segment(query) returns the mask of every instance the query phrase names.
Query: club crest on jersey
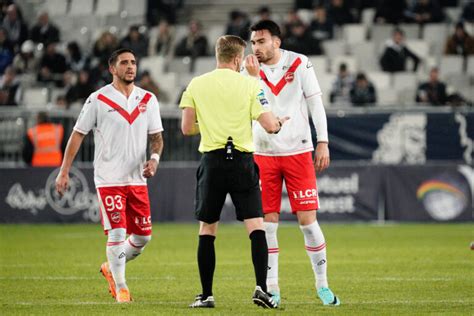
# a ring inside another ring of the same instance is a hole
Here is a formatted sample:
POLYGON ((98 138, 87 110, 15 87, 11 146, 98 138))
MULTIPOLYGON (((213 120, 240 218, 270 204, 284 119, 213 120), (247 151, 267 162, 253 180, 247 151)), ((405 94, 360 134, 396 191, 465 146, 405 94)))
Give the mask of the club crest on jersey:
POLYGON ((147 106, 147 104, 142 102, 138 105, 139 112, 142 113, 146 112, 147 106))
POLYGON ((119 223, 121 219, 121 216, 119 212, 115 212, 111 214, 111 218, 112 222, 117 223, 119 223))
POLYGON ((293 82, 294 78, 294 72, 287 72, 284 76, 285 81, 289 83, 293 82))

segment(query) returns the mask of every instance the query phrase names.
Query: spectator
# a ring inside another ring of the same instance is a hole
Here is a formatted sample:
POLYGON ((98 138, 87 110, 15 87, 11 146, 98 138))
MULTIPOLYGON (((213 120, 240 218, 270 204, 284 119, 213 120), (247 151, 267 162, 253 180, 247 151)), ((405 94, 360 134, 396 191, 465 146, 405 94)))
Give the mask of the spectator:
POLYGON ((47 45, 45 54, 43 56, 40 62, 40 71, 38 75, 38 81, 46 83, 49 82, 54 82, 58 86, 62 86, 62 77, 64 73, 67 69, 66 60, 64 56, 56 51, 56 43, 51 43, 47 45))
POLYGON ((406 15, 408 20, 420 24, 430 23, 434 23, 443 22, 444 16, 440 6, 437 0, 417 0, 412 8, 408 11, 406 15))
POLYGON ((291 28, 295 25, 303 24, 304 27, 307 28, 306 27, 295 9, 290 9, 287 13, 282 30, 282 35, 283 39, 286 37, 291 35, 291 28))
POLYGON ((5 69, 12 63, 14 57, 13 48, 13 44, 9 41, 7 32, 4 28, 0 27, 0 75, 4 73, 5 69))
POLYGON ((465 56, 474 54, 474 38, 467 33, 462 22, 456 24, 455 31, 453 35, 449 37, 446 43, 445 48, 445 54, 450 55, 460 55, 465 56))
POLYGON ((237 10, 230 11, 229 17, 230 21, 227 24, 225 35, 233 35, 238 36, 247 41, 249 38, 249 32, 250 22, 246 14, 237 10))
POLYGON ((28 35, 28 30, 27 26, 23 21, 20 13, 17 6, 14 4, 10 4, 7 9, 6 15, 3 20, 3 27, 6 31, 8 35, 8 39, 10 40, 13 45, 14 51, 19 51, 19 48, 23 42, 27 39, 28 35))
POLYGON ((123 38, 120 44, 121 47, 130 49, 134 52, 137 59, 139 59, 147 56, 148 48, 148 38, 141 34, 139 30, 139 25, 134 25, 129 28, 129 31, 125 38, 123 38))
POLYGON ((201 23, 195 20, 189 21, 189 32, 185 37, 181 39, 177 46, 175 50, 175 56, 188 56, 194 58, 202 56, 206 56, 208 52, 208 41, 206 37, 201 34, 201 23))
POLYGON ((371 82, 369 82, 364 73, 359 73, 356 77, 354 84, 350 92, 350 98, 353 105, 356 106, 374 105, 377 100, 375 88, 371 82))
POLYGON ((69 109, 69 103, 68 103, 65 95, 63 94, 61 94, 56 97, 56 99, 54 105, 57 109, 61 109, 65 110, 69 109))
POLYGON ((352 74, 348 71, 346 63, 341 63, 339 67, 339 71, 335 80, 332 85, 332 88, 330 94, 330 103, 349 103, 350 99, 350 92, 353 86, 354 80, 352 74))
POLYGON ((308 55, 322 55, 322 50, 319 41, 312 37, 311 33, 306 30, 305 25, 301 22, 297 22, 290 26, 290 32, 283 41, 282 46, 285 49, 293 51, 301 54, 308 55))
POLYGON ((279 21, 278 17, 277 17, 272 13, 270 8, 267 6, 262 6, 258 9, 257 14, 253 19, 252 19, 254 23, 259 22, 257 21, 268 20, 279 21))
POLYGON ((381 67, 383 71, 389 72, 393 72, 406 71, 406 62, 408 58, 412 59, 414 64, 413 71, 416 71, 420 60, 414 53, 405 46, 404 41, 404 32, 400 29, 396 28, 393 32, 392 39, 387 41, 385 49, 382 56, 380 60, 381 67))
POLYGON ((35 44, 30 40, 26 40, 22 45, 19 53, 15 56, 13 61, 13 65, 16 71, 21 74, 28 74, 32 75, 37 73, 39 64, 39 59, 35 55, 35 44))
POLYGON ((330 3, 328 10, 328 16, 336 25, 340 26, 346 24, 355 22, 354 21, 354 19, 351 13, 349 8, 344 2, 344 0, 331 0, 330 3))
POLYGON ((77 82, 69 88, 66 92, 66 98, 68 105, 76 102, 84 103, 88 96, 95 91, 95 87, 91 83, 89 79, 89 73, 85 70, 81 70, 78 75, 77 82))
POLYGON ((98 59, 99 64, 108 64, 108 59, 112 53, 118 48, 118 41, 115 35, 108 31, 104 31, 100 36, 95 43, 93 49, 93 56, 98 59))
POLYGON ((332 21, 328 19, 326 10, 324 6, 320 5, 315 7, 313 11, 314 15, 310 25, 310 29, 312 33, 312 36, 318 40, 322 41, 332 39, 334 35, 334 25, 332 21))
POLYGON ((439 70, 435 67, 431 69, 429 77, 429 81, 420 84, 417 89, 416 98, 416 102, 428 103, 436 106, 445 104, 447 99, 446 85, 439 80, 439 70))
POLYGON ((377 5, 374 19, 375 23, 382 24, 396 24, 400 23, 404 21, 404 14, 407 8, 406 1, 381 0, 379 0, 377 5))
POLYGON ((46 46, 50 43, 55 43, 60 41, 60 33, 58 28, 53 24, 49 20, 49 16, 47 12, 42 12, 38 17, 37 23, 32 27, 30 37, 31 40, 36 43, 41 43, 46 46))
POLYGON ((69 69, 75 72, 78 72, 84 69, 87 69, 89 65, 89 58, 83 54, 82 53, 78 43, 73 41, 74 42, 70 42, 67 44, 66 55, 66 61, 69 69))
POLYGON ((14 105, 18 105, 20 98, 21 93, 20 92, 20 82, 16 75, 15 69, 11 66, 6 68, 4 75, 0 78, 0 105, 5 106, 3 105, 8 105, 12 106, 14 105))
POLYGON ((158 32, 156 37, 150 39, 149 44, 149 48, 148 52, 150 56, 169 56, 172 52, 172 47, 174 39, 174 34, 167 20, 163 19, 159 23, 157 29, 158 32))
POLYGON ((467 1, 467 2, 463 8, 461 16, 461 20, 465 22, 474 23, 474 1, 467 1))
POLYGON ((169 102, 169 99, 167 94, 161 90, 151 76, 151 75, 148 71, 144 71, 142 74, 140 79, 137 85, 138 86, 153 93, 156 96, 160 103, 165 103, 169 102))

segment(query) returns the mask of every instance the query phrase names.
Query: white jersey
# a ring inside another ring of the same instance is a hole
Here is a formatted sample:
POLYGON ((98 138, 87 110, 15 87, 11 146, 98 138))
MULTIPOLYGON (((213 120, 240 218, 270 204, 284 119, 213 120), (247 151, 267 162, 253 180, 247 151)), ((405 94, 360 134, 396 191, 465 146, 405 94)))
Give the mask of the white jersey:
POLYGON ((281 57, 278 63, 273 65, 260 64, 261 68, 260 75, 261 83, 272 111, 276 116, 281 117, 288 116, 291 118, 284 123, 283 127, 278 134, 269 134, 257 123, 254 124, 253 129, 254 140, 256 148, 255 153, 268 156, 285 156, 298 154, 310 151, 314 149, 311 137, 311 132, 309 123, 308 108, 306 100, 311 97, 321 95, 322 93, 312 65, 306 56, 290 51, 281 49, 281 57))
POLYGON ((153 134, 163 131, 158 102, 156 97, 152 93, 135 86, 128 99, 110 84, 89 95, 73 129, 82 134, 86 134, 93 128, 95 146, 94 169, 94 179, 96 187, 135 185, 145 185, 146 181, 142 174, 144 164, 146 160, 146 154, 148 134, 153 134))

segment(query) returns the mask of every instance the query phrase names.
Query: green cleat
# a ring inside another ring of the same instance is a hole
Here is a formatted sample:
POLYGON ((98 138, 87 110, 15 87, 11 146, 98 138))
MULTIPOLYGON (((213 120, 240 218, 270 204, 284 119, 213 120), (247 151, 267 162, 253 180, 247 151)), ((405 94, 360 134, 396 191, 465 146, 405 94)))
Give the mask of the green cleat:
POLYGON ((323 305, 327 305, 336 306, 340 305, 340 301, 333 293, 329 288, 322 288, 318 289, 317 293, 319 297, 323 303, 323 305))

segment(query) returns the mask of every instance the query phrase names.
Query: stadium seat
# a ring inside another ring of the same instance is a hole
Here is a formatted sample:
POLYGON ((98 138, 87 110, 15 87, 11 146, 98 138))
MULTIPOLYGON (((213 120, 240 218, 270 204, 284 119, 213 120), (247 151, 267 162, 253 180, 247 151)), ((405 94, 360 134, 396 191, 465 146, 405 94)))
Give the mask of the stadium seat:
POLYGON ((344 63, 348 66, 347 67, 350 72, 355 72, 359 70, 355 57, 351 56, 338 55, 331 59, 331 68, 330 68, 332 73, 337 73, 340 63, 344 63))
POLYGON ((469 56, 467 59, 467 74, 471 75, 469 76, 474 76, 474 56, 469 56))
POLYGON ((298 16, 304 24, 308 25, 310 24, 313 17, 313 13, 312 10, 306 9, 298 9, 297 14, 298 16))
POLYGON ((160 89, 161 88, 168 96, 170 101, 166 104, 171 105, 175 105, 178 96, 181 92, 181 90, 177 88, 177 84, 178 82, 176 73, 166 73, 168 74, 164 74, 156 81, 160 89))
POLYGON ((166 61, 165 61, 164 57, 160 56, 150 56, 140 59, 140 60, 138 64, 139 69, 141 72, 146 70, 150 72, 151 76, 155 82, 158 82, 164 74, 164 66, 166 61))
POLYGON ((392 37, 392 32, 395 26, 391 25, 380 25, 374 24, 371 29, 371 35, 370 37, 372 41, 376 43, 376 45, 380 45, 378 44, 383 43, 392 37))
POLYGON ((206 31, 203 33, 205 33, 208 40, 208 46, 211 51, 209 53, 213 54, 214 52, 215 45, 217 40, 220 36, 224 35, 225 29, 222 25, 211 25, 207 27, 206 26, 206 31))
POLYGON ((91 35, 91 31, 89 28, 85 27, 77 27, 77 28, 70 30, 62 32, 62 38, 67 39, 67 41, 76 41, 79 45, 80 47, 84 49, 88 49, 92 45, 91 40, 92 36, 91 35))
POLYGON ((71 0, 70 9, 69 14, 73 16, 84 15, 89 15, 93 13, 93 10, 94 0, 71 0))
POLYGON ((176 44, 177 43, 180 41, 187 35, 188 31, 188 26, 184 24, 177 24, 175 27, 175 36, 174 40, 176 44))
POLYGON ((120 0, 97 0, 97 6, 95 12, 96 15, 100 16, 115 15, 119 14, 120 8, 120 0))
POLYGON ((390 74, 385 72, 379 71, 374 71, 372 72, 367 72, 367 77, 369 81, 373 84, 377 91, 382 90, 389 89, 391 86, 391 78, 390 74))
POLYGON ((345 24, 343 27, 343 37, 346 43, 350 44, 355 43, 364 42, 366 39, 367 27, 363 24, 345 24))
POLYGON ((322 93, 323 104, 327 107, 330 105, 329 99, 332 85, 336 78, 336 76, 337 75, 326 72, 316 72, 316 73, 318 80, 322 93))
POLYGON ((43 9, 49 13, 49 15, 54 16, 61 16, 66 15, 68 2, 63 0, 46 0, 43 5, 43 9))
POLYGON ((422 39, 430 43, 431 47, 431 54, 439 57, 442 53, 446 40, 448 36, 448 31, 446 25, 442 23, 430 23, 425 25, 424 24, 422 35, 423 33, 422 39))
POLYGON ((175 57, 166 65, 165 66, 165 70, 166 72, 175 73, 191 73, 192 61, 190 57, 175 57))
POLYGON ((426 41, 422 40, 407 40, 406 42, 406 46, 411 50, 419 57, 423 59, 424 59, 429 56, 430 51, 430 47, 428 43, 426 41))
POLYGON ((416 87, 412 87, 410 88, 405 88, 401 90, 395 90, 398 94, 398 100, 400 104, 406 105, 413 104, 416 100, 416 87))
POLYGON ((447 55, 448 56, 444 56, 440 59, 439 70, 440 68, 440 73, 443 77, 444 76, 454 73, 454 74, 463 72, 463 63, 464 65, 463 57, 461 56, 447 55))
POLYGON ((46 106, 49 100, 49 92, 47 88, 28 88, 23 90, 22 102, 25 106, 30 107, 42 107, 46 106))
POLYGON ((123 1, 123 10, 128 13, 126 14, 129 16, 144 16, 146 11, 147 0, 134 0, 132 1, 123 1))
POLYGON ((378 104, 381 106, 386 106, 399 105, 398 96, 398 95, 397 91, 391 88, 387 88, 389 89, 385 89, 377 90, 377 96, 378 104))
POLYGON ((194 71, 193 71, 196 75, 200 75, 210 71, 214 70, 216 66, 216 61, 215 57, 200 57, 196 59, 194 66, 194 71))
POLYGON ((405 39, 410 40, 414 40, 419 39, 420 35, 420 29, 418 24, 400 24, 399 26, 403 31, 405 35, 405 39))
POLYGON ((313 66, 317 76, 319 72, 328 72, 329 70, 329 63, 327 57, 323 56, 308 56, 309 59, 313 65, 313 66))
POLYGON ((374 8, 364 8, 361 15, 361 23, 367 27, 367 29, 371 27, 373 24, 373 22, 375 15, 376 12, 374 8))
POLYGON ((444 12, 448 19, 451 23, 455 23, 458 21, 461 14, 461 8, 459 7, 449 7, 444 9, 444 12))
POLYGON ((399 91, 401 91, 405 89, 412 89, 417 87, 417 77, 415 73, 411 72, 397 72, 392 75, 393 89, 399 91))
POLYGON ((378 57, 376 53, 375 43, 371 41, 364 41, 366 42, 354 43, 350 46, 350 51, 352 56, 354 56, 358 64, 359 70, 368 71, 376 71, 380 69, 378 61, 378 57))
POLYGON ((344 55, 346 54, 346 44, 341 40, 329 40, 322 42, 322 43, 325 55, 333 57, 333 56, 344 55))

